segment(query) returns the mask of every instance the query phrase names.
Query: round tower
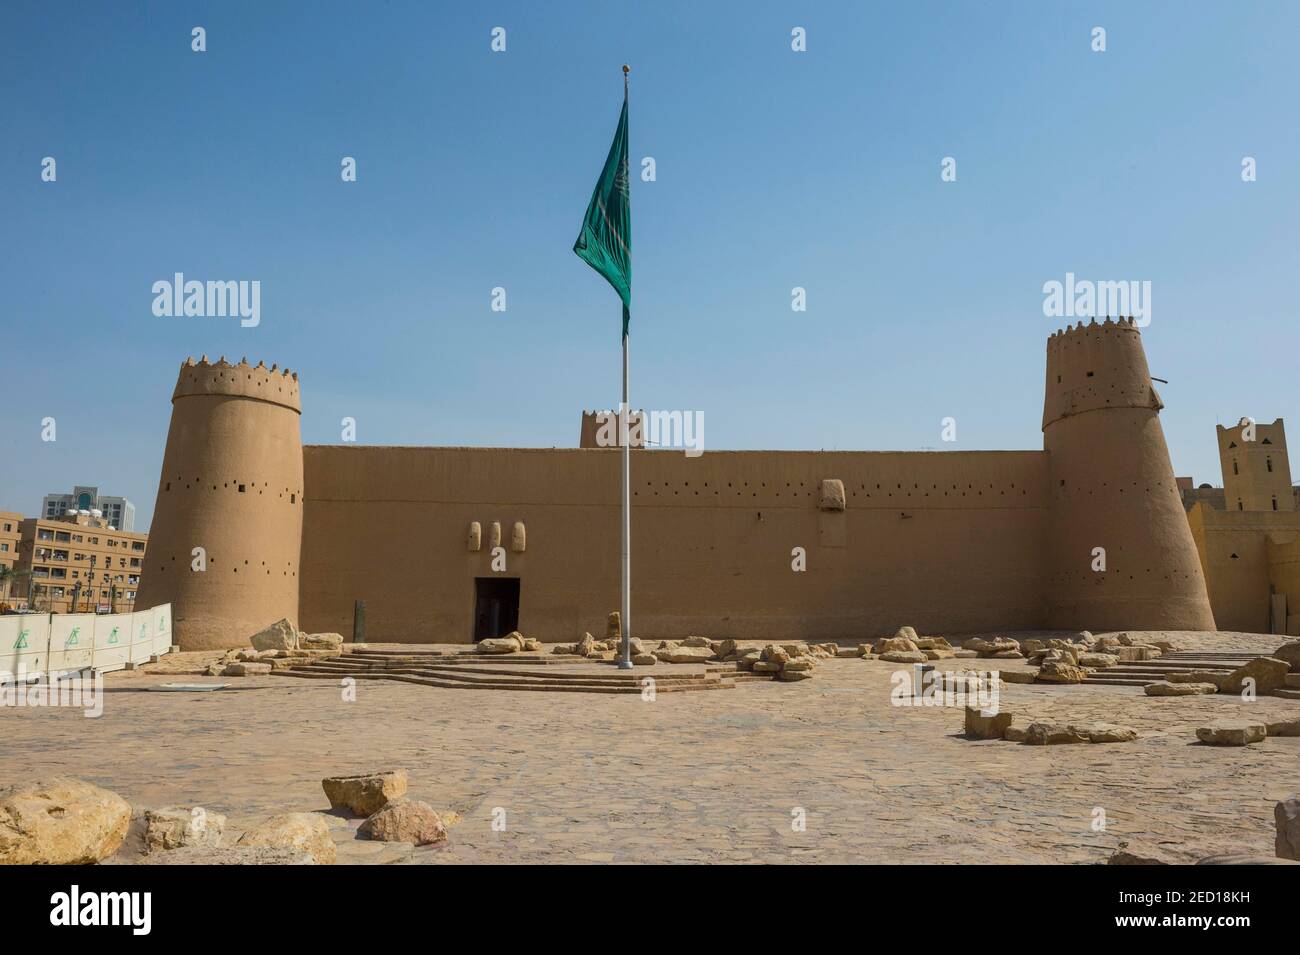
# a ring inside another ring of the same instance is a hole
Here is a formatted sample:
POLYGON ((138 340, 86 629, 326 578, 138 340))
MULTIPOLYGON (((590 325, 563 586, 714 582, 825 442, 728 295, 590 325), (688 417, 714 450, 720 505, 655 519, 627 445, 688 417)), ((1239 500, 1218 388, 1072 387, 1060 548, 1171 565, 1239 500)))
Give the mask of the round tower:
POLYGON ((273 366, 230 364, 223 358, 211 365, 205 355, 199 362, 187 358, 179 374, 137 606, 143 608, 170 601, 177 641, 183 650, 245 647, 252 634, 283 617, 297 625, 303 497, 303 462, 300 431, 301 407, 297 375, 273 366))
POLYGON ((1158 414, 1163 405, 1153 386, 1138 329, 1132 319, 1107 320, 1058 332, 1049 339, 1043 424, 1044 448, 1049 454, 1050 503, 1046 626, 1054 629, 1125 630, 1161 629, 1214 630, 1204 576, 1177 486, 1158 414))

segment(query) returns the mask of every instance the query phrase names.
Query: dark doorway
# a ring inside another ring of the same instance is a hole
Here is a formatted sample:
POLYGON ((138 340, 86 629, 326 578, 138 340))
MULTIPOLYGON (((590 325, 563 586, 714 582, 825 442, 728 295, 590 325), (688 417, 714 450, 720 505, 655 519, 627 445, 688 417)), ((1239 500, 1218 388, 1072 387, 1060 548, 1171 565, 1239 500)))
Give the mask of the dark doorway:
POLYGON ((518 629, 520 582, 519 578, 491 578, 475 578, 476 600, 474 631, 474 640, 503 636, 518 629))

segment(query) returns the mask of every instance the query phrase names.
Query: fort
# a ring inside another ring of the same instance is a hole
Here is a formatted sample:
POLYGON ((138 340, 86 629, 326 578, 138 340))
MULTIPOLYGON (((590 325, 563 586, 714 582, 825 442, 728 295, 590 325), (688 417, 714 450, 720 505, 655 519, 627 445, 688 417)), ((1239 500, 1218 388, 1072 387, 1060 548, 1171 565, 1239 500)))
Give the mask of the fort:
MULTIPOLYGON (((1160 407, 1135 321, 1123 318, 1068 327, 1048 339, 1042 451, 901 452, 709 451, 699 457, 637 448, 633 461, 634 633, 667 639, 704 631, 716 638, 861 639, 891 633, 904 622, 933 633, 1051 628, 1205 630, 1215 628, 1205 579, 1158 417, 1160 407)), ((242 646, 249 634, 284 616, 308 630, 352 634, 355 601, 364 600, 370 641, 467 643, 514 628, 551 642, 600 631, 617 598, 619 475, 616 448, 529 449, 301 445, 299 376, 284 369, 203 360, 183 363, 176 387, 140 601, 144 606, 172 602, 179 644, 188 650, 242 646)))

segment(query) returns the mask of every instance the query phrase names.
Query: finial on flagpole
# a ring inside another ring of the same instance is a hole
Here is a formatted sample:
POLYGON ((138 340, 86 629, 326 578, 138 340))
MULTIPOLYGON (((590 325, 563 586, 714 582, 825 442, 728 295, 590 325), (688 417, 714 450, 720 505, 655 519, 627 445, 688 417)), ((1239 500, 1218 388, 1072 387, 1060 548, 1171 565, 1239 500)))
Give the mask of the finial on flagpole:
POLYGON ((625 76, 630 73, 630 67, 626 64, 622 65, 622 70, 625 76))

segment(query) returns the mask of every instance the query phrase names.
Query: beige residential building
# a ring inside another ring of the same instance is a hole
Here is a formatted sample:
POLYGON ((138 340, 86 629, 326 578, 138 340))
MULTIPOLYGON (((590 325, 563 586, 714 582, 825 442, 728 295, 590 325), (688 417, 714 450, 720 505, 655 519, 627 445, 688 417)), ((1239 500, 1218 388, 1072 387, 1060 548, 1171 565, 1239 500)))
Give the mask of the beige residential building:
MULTIPOLYGON (((23 519, 20 513, 0 510, 0 567, 9 572, 17 565, 20 537, 20 525, 23 519)), ((7 601, 8 595, 15 581, 7 576, 0 583, 0 603, 7 601)))
POLYGON ((113 529, 105 518, 93 512, 73 511, 58 519, 30 518, 21 521, 18 568, 32 573, 16 581, 13 589, 18 602, 30 608, 62 613, 73 612, 128 612, 133 609, 143 567, 148 535, 113 529))

